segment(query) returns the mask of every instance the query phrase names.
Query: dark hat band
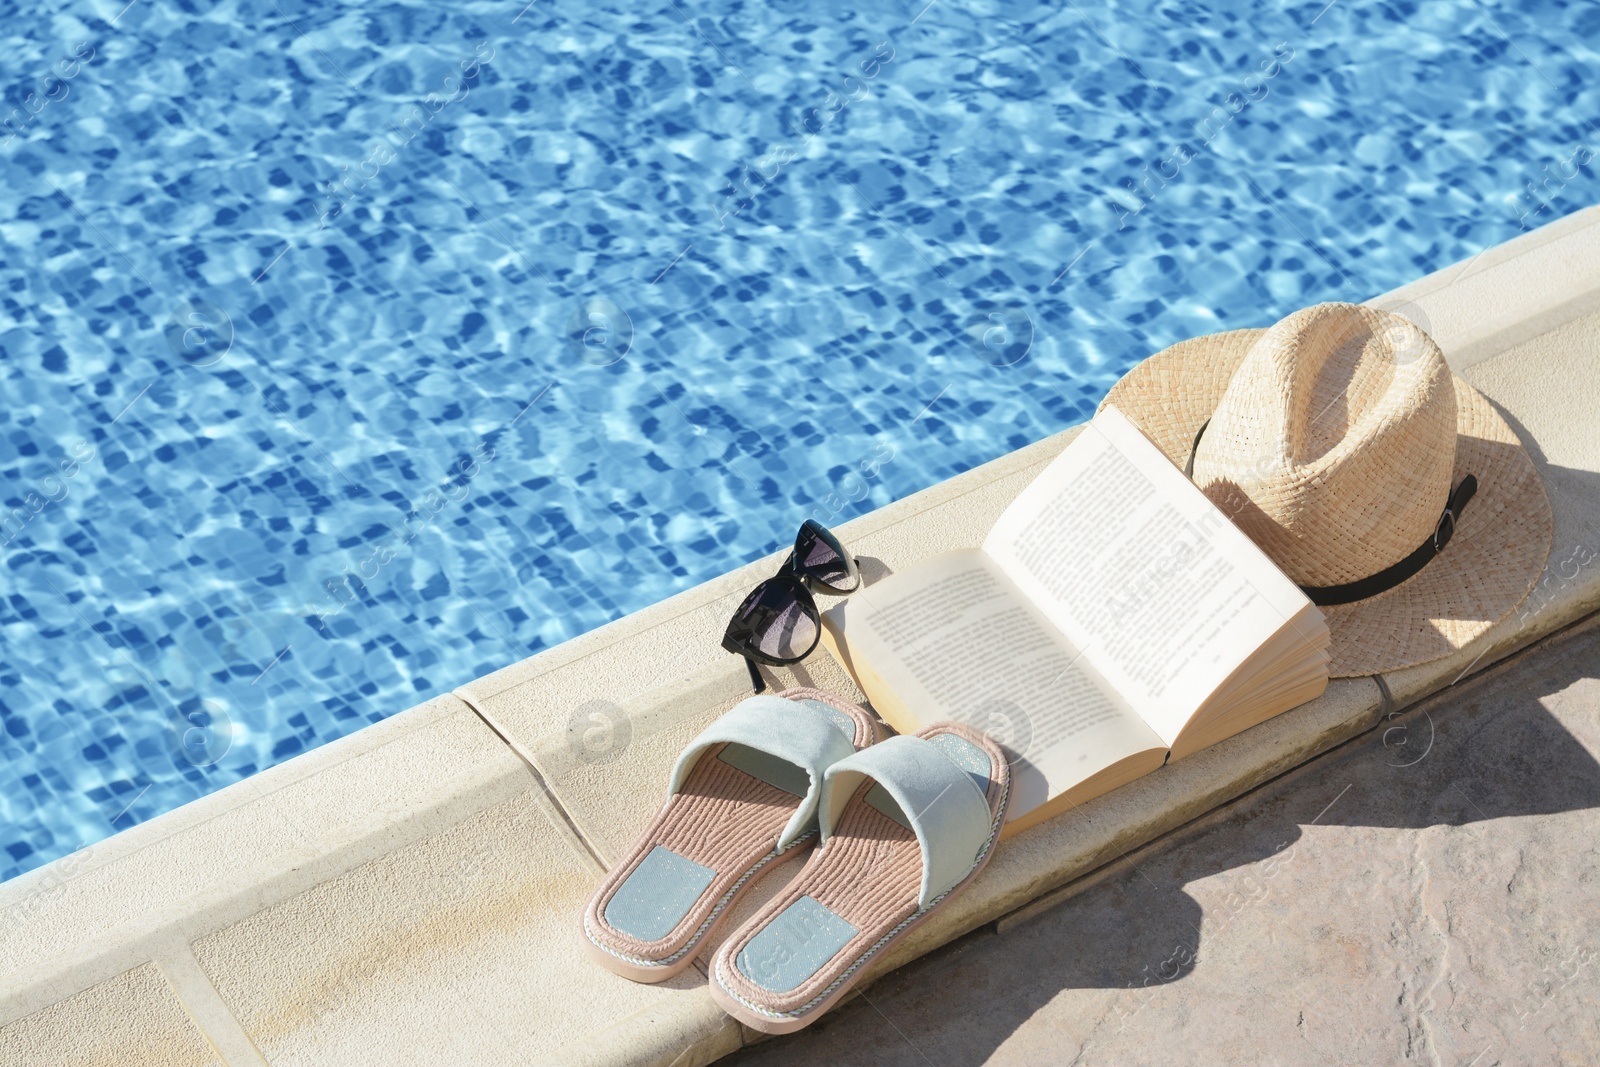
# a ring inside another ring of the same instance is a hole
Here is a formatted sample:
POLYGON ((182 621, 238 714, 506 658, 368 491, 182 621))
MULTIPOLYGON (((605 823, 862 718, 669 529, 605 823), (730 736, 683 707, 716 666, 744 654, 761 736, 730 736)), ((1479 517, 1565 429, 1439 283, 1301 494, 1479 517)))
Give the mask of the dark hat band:
MULTIPOLYGON (((1315 606, 1324 607, 1352 603, 1370 598, 1395 587, 1412 577, 1441 552, 1453 536, 1456 522, 1477 490, 1477 479, 1469 473, 1454 489, 1432 535, 1415 550, 1397 563, 1377 573, 1350 583, 1323 587, 1299 586, 1315 606)), ((1208 418, 1195 435, 1184 470, 1185 475, 1192 480, 1195 457, 1201 440, 1210 423, 1208 418)))

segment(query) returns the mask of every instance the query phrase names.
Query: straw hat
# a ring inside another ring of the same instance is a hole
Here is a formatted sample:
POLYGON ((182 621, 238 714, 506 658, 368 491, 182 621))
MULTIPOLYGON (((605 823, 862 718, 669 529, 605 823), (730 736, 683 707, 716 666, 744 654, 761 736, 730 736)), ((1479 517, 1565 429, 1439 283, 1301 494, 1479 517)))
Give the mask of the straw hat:
POLYGON ((1461 648, 1514 610, 1541 577, 1552 543, 1552 514, 1534 464, 1510 427, 1481 394, 1450 372, 1435 341, 1404 317, 1363 306, 1328 302, 1298 311, 1268 329, 1240 330, 1183 341, 1145 360, 1114 386, 1101 406, 1114 405, 1136 424, 1323 609, 1332 639, 1330 674, 1335 677, 1377 674, 1439 658, 1461 648))

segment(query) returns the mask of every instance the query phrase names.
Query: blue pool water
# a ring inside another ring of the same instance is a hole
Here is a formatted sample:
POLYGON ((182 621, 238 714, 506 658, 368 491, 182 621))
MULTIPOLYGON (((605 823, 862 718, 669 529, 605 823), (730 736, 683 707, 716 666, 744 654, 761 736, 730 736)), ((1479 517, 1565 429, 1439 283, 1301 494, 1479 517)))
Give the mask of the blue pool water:
POLYGON ((1079 421, 1132 361, 1185 336, 1268 321, 1318 299, 1365 299, 1595 200, 1600 10, 1580 3, 1110 3, 571 2, 311 4, 307 2, 0 3, 6 37, 0 158, 0 635, 0 875, 8 878, 779 547, 806 515, 839 522, 1079 421))

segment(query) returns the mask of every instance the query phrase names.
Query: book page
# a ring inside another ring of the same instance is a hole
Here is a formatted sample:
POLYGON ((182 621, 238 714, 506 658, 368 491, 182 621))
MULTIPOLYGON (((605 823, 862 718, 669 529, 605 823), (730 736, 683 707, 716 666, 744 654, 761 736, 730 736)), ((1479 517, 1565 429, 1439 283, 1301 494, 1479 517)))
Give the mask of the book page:
POLYGON ((1005 510, 983 549, 1170 747, 1194 713, 1241 665, 1310 602, 1131 422, 1109 407, 1005 510))
POLYGON ((902 729, 951 718, 984 731, 1014 755, 1011 817, 1020 816, 1081 781, 1132 754, 1166 746, 988 558, 975 550, 938 557, 867 587, 826 614, 825 622, 876 706, 888 700, 904 706, 899 715, 878 707, 902 729))

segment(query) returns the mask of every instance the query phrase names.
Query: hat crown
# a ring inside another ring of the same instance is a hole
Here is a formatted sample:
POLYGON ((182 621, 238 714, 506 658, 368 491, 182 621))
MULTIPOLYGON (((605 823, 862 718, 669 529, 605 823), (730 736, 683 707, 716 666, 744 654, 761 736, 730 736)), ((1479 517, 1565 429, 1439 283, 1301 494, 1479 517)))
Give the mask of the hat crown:
POLYGON ((1319 304, 1290 315, 1264 333, 1249 350, 1228 385, 1194 456, 1193 481, 1297 583, 1306 586, 1339 585, 1368 577, 1404 559, 1434 531, 1450 492, 1456 440, 1456 402, 1452 377, 1437 345, 1426 333, 1401 316, 1356 304, 1319 304))

